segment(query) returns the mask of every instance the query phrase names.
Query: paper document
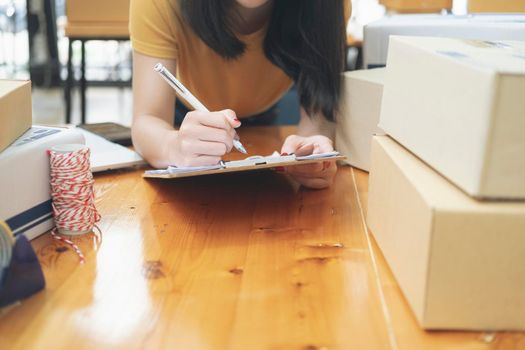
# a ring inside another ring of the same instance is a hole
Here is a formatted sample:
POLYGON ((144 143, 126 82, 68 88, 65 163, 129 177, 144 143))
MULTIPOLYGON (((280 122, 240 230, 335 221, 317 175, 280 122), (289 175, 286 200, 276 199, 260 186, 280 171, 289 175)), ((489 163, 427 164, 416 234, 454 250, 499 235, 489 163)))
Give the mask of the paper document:
POLYGON ((166 169, 151 170, 144 172, 144 177, 168 178, 185 177, 221 173, 241 171, 257 170, 279 166, 291 166, 318 162, 326 160, 333 160, 344 159, 345 157, 341 155, 336 151, 326 153, 307 155, 308 156, 285 155, 281 156, 279 153, 275 152, 271 155, 267 156, 252 156, 243 160, 227 161, 221 161, 217 164, 208 166, 182 167, 171 166, 166 169))

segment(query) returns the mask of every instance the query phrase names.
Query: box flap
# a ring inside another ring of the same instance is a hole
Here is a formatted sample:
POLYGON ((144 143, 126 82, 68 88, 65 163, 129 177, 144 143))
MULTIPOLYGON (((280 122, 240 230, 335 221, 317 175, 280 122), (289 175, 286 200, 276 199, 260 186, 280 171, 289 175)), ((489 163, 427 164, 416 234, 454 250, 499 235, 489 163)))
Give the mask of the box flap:
POLYGON ((517 41, 504 41, 472 40, 448 38, 426 37, 398 36, 394 36, 395 40, 399 40, 424 50, 455 61, 459 64, 463 64, 480 69, 493 71, 494 73, 507 74, 514 74, 525 75, 525 42, 517 41))
POLYGON ((24 80, 8 80, 0 79, 0 98, 4 96, 14 90, 18 88, 27 84, 30 84, 30 81, 24 80))
POLYGON ((484 213, 525 213, 525 202, 495 201, 486 202, 473 199, 432 169, 419 159, 396 142, 390 138, 385 136, 376 136, 374 138, 383 148, 404 173, 428 204, 431 207, 444 211, 456 211, 460 209, 464 212, 468 211, 484 213))

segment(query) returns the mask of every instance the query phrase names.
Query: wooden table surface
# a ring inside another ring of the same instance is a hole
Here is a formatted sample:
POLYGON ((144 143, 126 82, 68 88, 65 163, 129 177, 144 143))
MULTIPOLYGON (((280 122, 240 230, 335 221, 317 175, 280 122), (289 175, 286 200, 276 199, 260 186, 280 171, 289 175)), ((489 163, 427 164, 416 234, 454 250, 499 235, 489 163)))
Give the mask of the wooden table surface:
MULTIPOLYGON (((364 224, 367 196, 367 174, 349 167, 341 167, 332 188, 319 191, 301 188, 284 175, 269 171, 171 180, 145 180, 141 176, 143 170, 129 170, 96 175, 97 206, 101 214, 102 243, 97 243, 93 234, 74 239, 86 255, 86 264, 79 265, 77 256, 46 234, 32 242, 43 267, 47 283, 46 290, 0 313, 0 349, 99 349, 110 348, 133 349, 350 349, 525 349, 525 336, 521 333, 427 332, 419 328, 379 250, 364 224)), ((279 148, 285 135, 292 132, 291 128, 246 128, 240 132, 244 145, 260 154, 268 154, 279 148)))

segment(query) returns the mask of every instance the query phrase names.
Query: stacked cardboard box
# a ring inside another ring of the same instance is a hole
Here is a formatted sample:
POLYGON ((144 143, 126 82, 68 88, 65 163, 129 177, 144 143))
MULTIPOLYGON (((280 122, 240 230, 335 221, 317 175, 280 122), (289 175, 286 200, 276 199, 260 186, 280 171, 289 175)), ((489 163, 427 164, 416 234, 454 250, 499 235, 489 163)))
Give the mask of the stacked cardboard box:
POLYGON ((128 25, 130 0, 113 0, 109 1, 101 0, 93 0, 89 1, 81 0, 67 0, 66 7, 67 24, 65 27, 65 35, 69 37, 86 37, 91 38, 95 37, 104 38, 124 38, 130 35, 128 25))
POLYGON ((439 12, 443 10, 452 10, 452 0, 380 0, 379 3, 385 6, 389 11, 393 11, 401 13, 422 13, 439 12))
POLYGON ((500 12, 504 13, 525 12, 525 0, 468 0, 468 11, 472 13, 481 12, 500 12))
POLYGON ((0 80, 0 153, 12 143, 21 135, 30 128, 32 120, 31 99, 31 83, 26 81, 0 80))
POLYGON ((469 194, 476 197, 512 199, 525 199, 525 138, 523 134, 525 126, 525 42, 503 42, 414 37, 394 37, 391 41, 387 75, 389 84, 385 86, 380 126, 390 135, 469 194))
POLYGON ((93 0, 89 1, 81 0, 67 0, 66 5, 66 15, 69 22, 73 22, 79 24, 86 22, 119 22, 128 23, 129 11, 130 0, 113 0, 109 1, 103 0, 93 0))
POLYGON ((525 42, 492 42, 439 38, 392 37, 389 51, 381 114, 379 126, 391 137, 375 137, 373 143, 369 195, 368 224, 421 326, 430 329, 525 330, 525 269, 525 138, 521 135, 525 129, 525 42))
POLYGON ((345 72, 343 78, 344 97, 341 104, 340 113, 337 120, 336 137, 336 149, 347 157, 345 161, 348 164, 366 171, 368 171, 370 166, 370 151, 372 136, 375 134, 382 134, 382 130, 377 125, 379 121, 385 72, 384 68, 378 69, 345 72))

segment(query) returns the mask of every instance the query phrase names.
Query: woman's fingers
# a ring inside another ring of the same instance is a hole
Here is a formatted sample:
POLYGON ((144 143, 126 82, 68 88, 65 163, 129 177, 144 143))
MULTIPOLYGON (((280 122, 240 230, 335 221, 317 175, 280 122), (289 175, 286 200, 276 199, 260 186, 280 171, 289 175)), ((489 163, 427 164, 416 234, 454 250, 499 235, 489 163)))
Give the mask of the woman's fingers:
POLYGON ((230 152, 233 146, 233 140, 235 136, 235 132, 233 130, 227 131, 228 130, 206 127, 201 125, 195 128, 196 136, 200 141, 217 142, 223 143, 226 147, 228 152, 230 152))
POLYGON ((226 130, 230 130, 239 127, 241 124, 234 111, 227 109, 229 110, 225 110, 216 112, 211 112, 193 111, 186 114, 185 121, 188 119, 188 122, 197 123, 209 127, 222 129, 226 130))
POLYGON ((321 163, 314 163, 312 164, 300 165, 292 166, 288 167, 288 173, 293 175, 302 176, 318 176, 318 172, 319 173, 323 171, 323 164, 321 163))
POLYGON ((305 138, 295 135, 289 135, 285 140, 281 149, 281 153, 284 154, 290 154, 294 153, 300 148, 304 145, 305 138))
POLYGON ((302 145, 294 152, 296 156, 305 156, 316 153, 314 152, 316 148, 316 144, 312 144, 310 143, 308 144, 304 144, 302 145))
POLYGON ((333 176, 337 169, 334 161, 324 161, 326 162, 302 165, 287 167, 287 173, 293 176, 304 177, 320 177, 333 176))
POLYGON ((228 151, 228 150, 225 144, 221 142, 216 142, 200 141, 194 143, 191 153, 197 156, 216 156, 221 157, 225 155, 228 151))
POLYGON ((187 166, 201 166, 214 165, 218 164, 221 159, 221 157, 217 156, 213 156, 202 155, 192 158, 192 164, 187 166))
POLYGON ((328 138, 324 136, 320 135, 316 135, 308 137, 304 137, 296 135, 291 135, 286 138, 281 149, 281 153, 291 154, 293 153, 299 156, 307 156, 305 155, 324 153, 333 151, 333 142, 328 138))
POLYGON ((331 186, 332 182, 333 182, 333 178, 319 178, 299 177, 295 177, 296 180, 302 185, 309 188, 316 189, 322 189, 331 186))

